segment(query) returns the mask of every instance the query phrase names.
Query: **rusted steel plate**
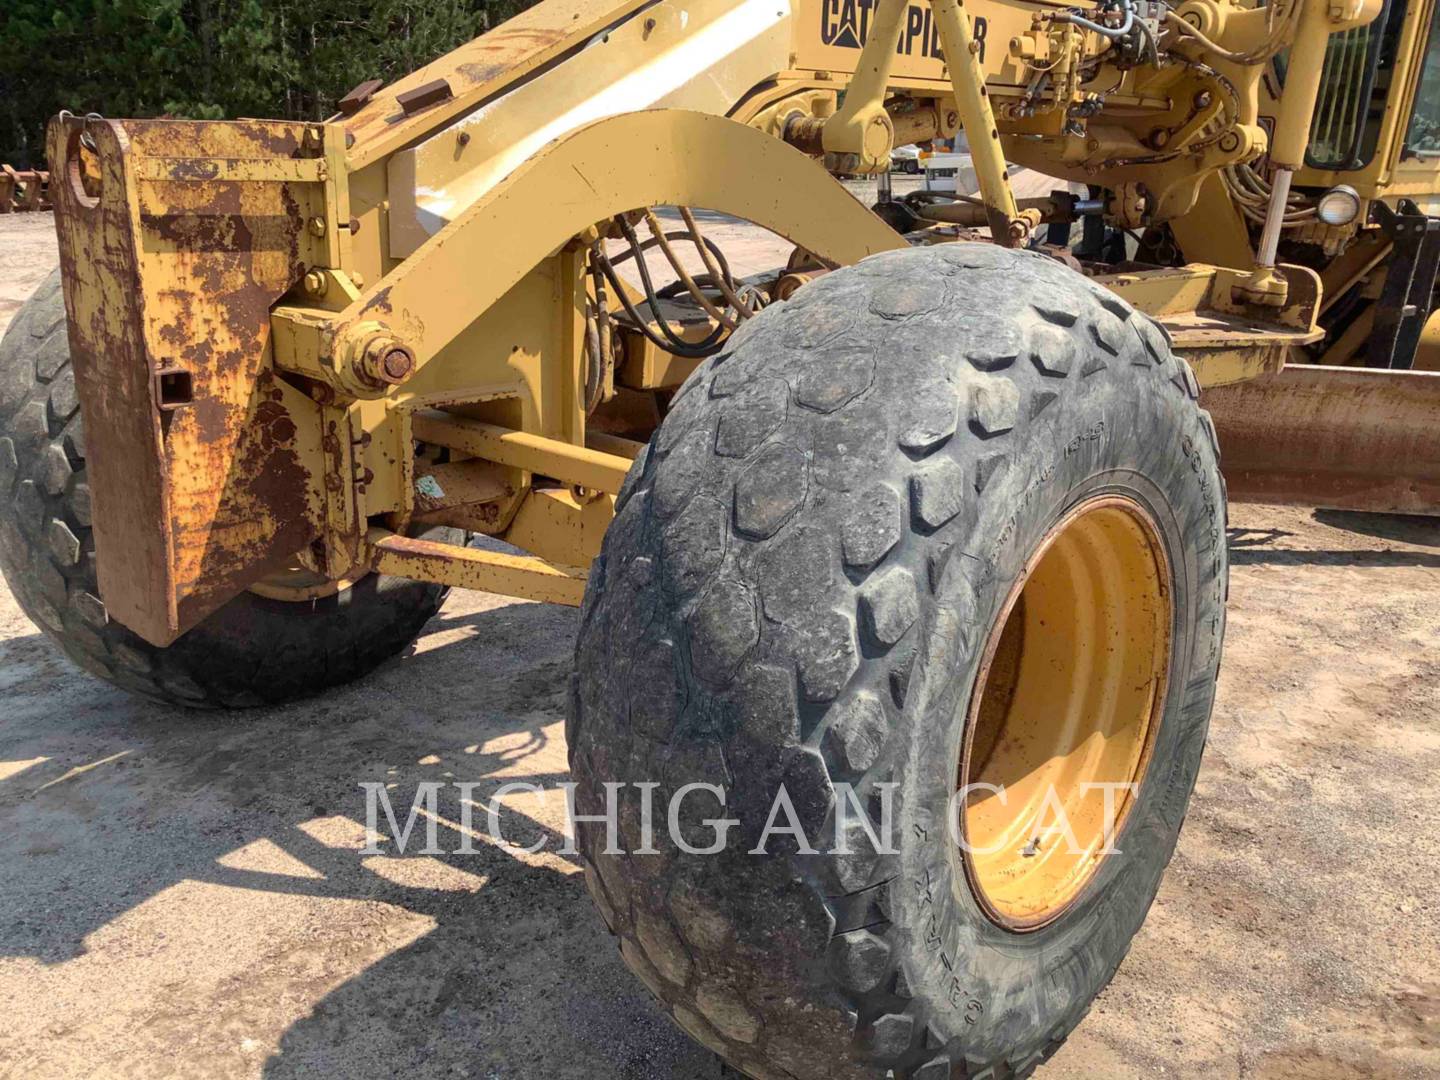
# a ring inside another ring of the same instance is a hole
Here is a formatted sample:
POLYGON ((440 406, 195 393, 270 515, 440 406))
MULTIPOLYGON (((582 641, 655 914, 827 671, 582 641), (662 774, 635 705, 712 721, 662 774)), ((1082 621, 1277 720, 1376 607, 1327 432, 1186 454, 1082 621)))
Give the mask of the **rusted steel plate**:
POLYGON ((1204 390, 1200 401, 1214 419, 1231 500, 1387 512, 1440 514, 1440 373, 1378 370, 1297 365, 1253 380, 1204 390))
POLYGON ((283 565, 320 534, 319 406, 272 374, 269 351, 269 309, 319 258, 304 221, 324 208, 321 185, 287 181, 139 180, 148 159, 288 160, 301 155, 302 125, 274 123, 90 122, 102 183, 88 195, 69 164, 79 162, 79 120, 55 121, 49 132, 49 154, 59 167, 54 187, 70 336, 86 431, 101 591, 111 615, 152 642, 165 645, 255 580, 283 565))
POLYGON ((343 115, 350 116, 359 111, 374 95, 384 84, 382 79, 370 79, 362 82, 345 94, 337 103, 337 111, 343 115))
POLYGON ((423 110, 447 100, 453 97, 453 92, 448 82, 444 78, 434 80, 396 95, 396 102, 406 115, 413 115, 423 110))

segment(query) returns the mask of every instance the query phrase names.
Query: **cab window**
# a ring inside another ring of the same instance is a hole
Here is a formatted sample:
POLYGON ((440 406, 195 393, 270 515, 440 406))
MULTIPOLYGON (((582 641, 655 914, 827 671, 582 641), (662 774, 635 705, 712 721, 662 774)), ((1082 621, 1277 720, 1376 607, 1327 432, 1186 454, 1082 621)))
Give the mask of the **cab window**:
POLYGON ((1417 89, 1414 107, 1405 142, 1406 156, 1440 156, 1440 18, 1433 18, 1421 64, 1420 80, 1417 89))

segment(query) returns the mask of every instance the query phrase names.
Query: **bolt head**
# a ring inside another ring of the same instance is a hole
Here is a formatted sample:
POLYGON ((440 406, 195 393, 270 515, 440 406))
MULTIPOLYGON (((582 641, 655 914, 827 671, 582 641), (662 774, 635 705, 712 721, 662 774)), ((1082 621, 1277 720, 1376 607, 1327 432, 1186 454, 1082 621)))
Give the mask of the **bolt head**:
POLYGON ((408 349, 398 347, 391 349, 384 354, 381 367, 384 376, 387 380, 397 383, 402 381, 410 375, 414 367, 414 358, 408 349))
POLYGON ((389 334, 379 333, 369 338, 354 363, 355 374, 364 382, 375 387, 400 384, 411 376, 415 368, 415 359, 412 351, 389 334))

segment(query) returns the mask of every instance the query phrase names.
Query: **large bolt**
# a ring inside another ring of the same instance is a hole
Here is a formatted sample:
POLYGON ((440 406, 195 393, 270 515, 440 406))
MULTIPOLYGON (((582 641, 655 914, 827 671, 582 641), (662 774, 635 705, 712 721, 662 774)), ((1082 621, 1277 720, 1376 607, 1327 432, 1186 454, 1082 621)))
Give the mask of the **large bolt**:
POLYGON ((377 334, 368 340, 354 364, 355 375, 364 382, 378 387, 400 384, 410 377, 415 369, 415 357, 411 350, 389 335, 377 334))
POLYGON ((396 382, 400 381, 407 377, 413 369, 414 363, 413 357, 408 350, 401 348, 396 348, 388 351, 384 354, 382 365, 383 374, 386 379, 396 382))

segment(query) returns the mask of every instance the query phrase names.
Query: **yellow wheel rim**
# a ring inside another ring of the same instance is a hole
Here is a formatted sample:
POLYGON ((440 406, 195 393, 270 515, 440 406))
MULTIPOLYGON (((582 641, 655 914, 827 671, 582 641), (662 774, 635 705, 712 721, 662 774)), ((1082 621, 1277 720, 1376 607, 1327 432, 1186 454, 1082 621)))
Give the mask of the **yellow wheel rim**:
POLYGON ((1108 494, 1081 503, 1052 528, 1030 558, 992 628, 972 697, 959 771, 957 810, 966 876, 978 901, 994 923, 1017 932, 1036 929, 1056 919, 1075 902, 1109 853, 1143 781, 1160 721, 1170 657, 1171 600, 1169 562, 1152 518, 1135 500, 1108 494))

